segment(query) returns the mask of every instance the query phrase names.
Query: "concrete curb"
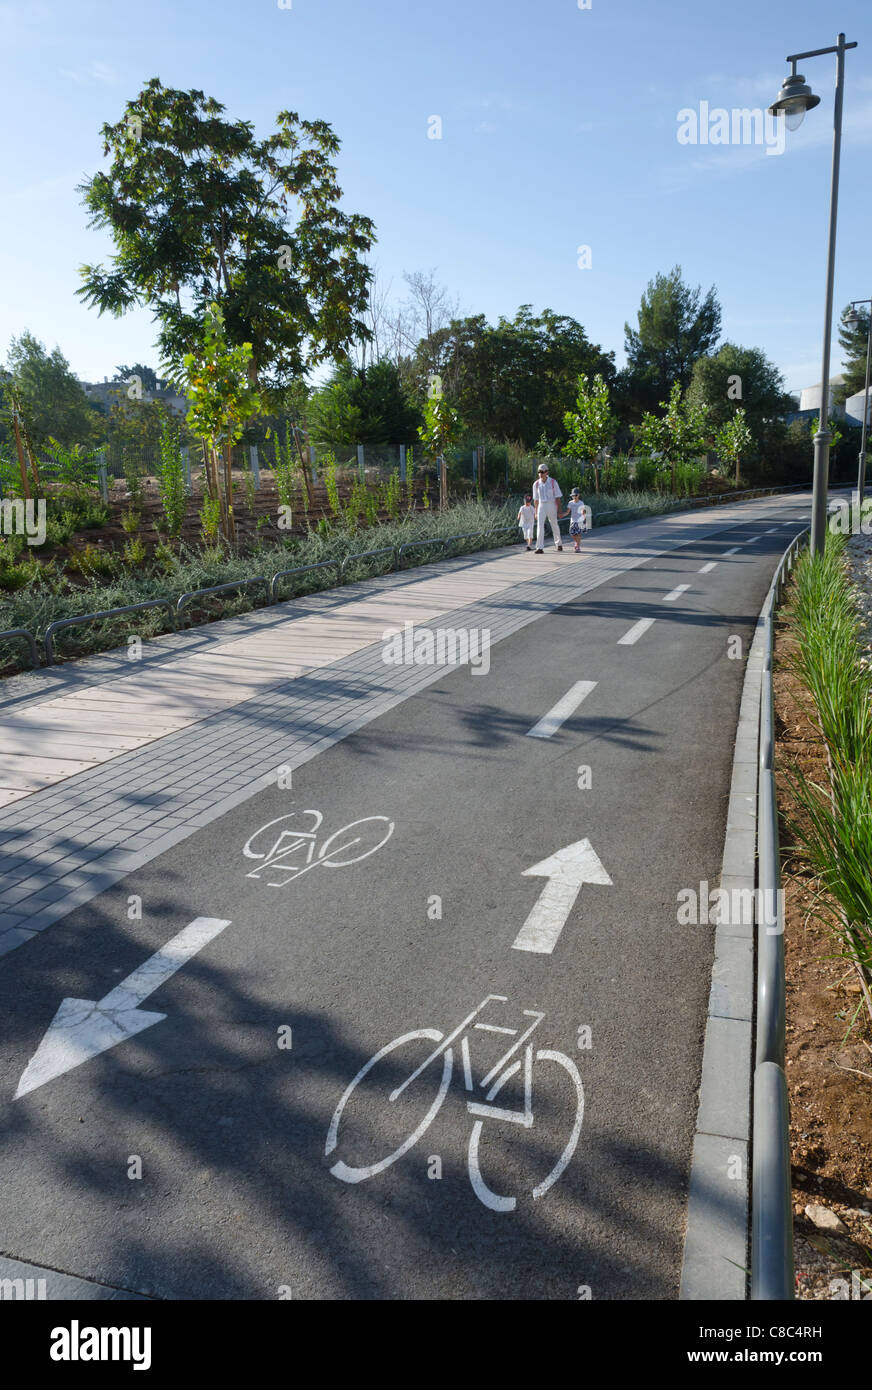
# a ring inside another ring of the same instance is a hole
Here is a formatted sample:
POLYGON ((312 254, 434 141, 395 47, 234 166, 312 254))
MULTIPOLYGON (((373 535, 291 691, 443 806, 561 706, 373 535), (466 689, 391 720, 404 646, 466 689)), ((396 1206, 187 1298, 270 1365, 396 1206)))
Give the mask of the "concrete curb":
MULTIPOLYGON (((754 910, 729 914, 729 921, 717 926, 697 1119, 692 1155, 680 1300, 746 1300, 750 1225, 749 1207, 753 1021, 755 991, 754 910)), ((748 657, 739 713, 720 886, 731 893, 752 894, 745 901, 752 903, 756 880, 756 847, 759 723, 767 627, 760 616, 748 657)))

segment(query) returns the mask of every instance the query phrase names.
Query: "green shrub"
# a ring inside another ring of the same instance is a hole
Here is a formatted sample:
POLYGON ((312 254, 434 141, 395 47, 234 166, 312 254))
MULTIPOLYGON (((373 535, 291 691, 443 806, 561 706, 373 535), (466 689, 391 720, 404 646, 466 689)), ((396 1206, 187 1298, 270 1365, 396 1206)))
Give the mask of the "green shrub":
POLYGON ((187 511, 187 500, 185 470, 177 425, 166 416, 162 421, 159 445, 158 484, 167 533, 174 538, 180 535, 187 511))

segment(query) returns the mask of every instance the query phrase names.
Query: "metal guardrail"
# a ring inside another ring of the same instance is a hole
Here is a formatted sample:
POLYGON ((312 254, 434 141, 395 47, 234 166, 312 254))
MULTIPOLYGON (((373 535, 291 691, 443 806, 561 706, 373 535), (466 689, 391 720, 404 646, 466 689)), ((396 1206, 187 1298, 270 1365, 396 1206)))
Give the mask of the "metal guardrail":
POLYGON ((333 568, 339 571, 342 562, 330 560, 311 564, 280 571, 273 575, 269 587, 270 604, 277 602, 276 596, 279 580, 295 575, 326 568, 333 568))
POLYGON ((31 660, 31 667, 36 668, 40 666, 40 659, 36 640, 32 633, 28 630, 19 628, 7 630, 0 632, 0 640, 4 640, 16 638, 23 638, 26 642, 28 646, 31 660))
POLYGON ((393 564, 392 568, 397 568, 397 547, 393 546, 388 546, 363 552, 346 555, 339 563, 339 574, 341 579, 345 572, 345 567, 350 563, 376 556, 390 553, 393 557, 393 564))
MULTIPOLYGON (((171 624, 175 630, 175 620, 187 604, 197 597, 236 590, 259 584, 267 585, 267 604, 277 603, 278 584, 281 579, 325 568, 334 568, 341 580, 347 564, 376 554, 394 552, 394 569, 400 570, 403 553, 416 548, 439 546, 443 553, 447 546, 455 541, 481 538, 486 539, 510 532, 515 542, 519 539, 517 526, 513 524, 484 531, 448 537, 434 537, 407 542, 397 547, 393 546, 346 556, 341 560, 324 561, 279 571, 270 578, 259 576, 183 593, 174 603, 169 599, 157 599, 67 619, 60 619, 49 625, 44 635, 45 664, 53 664, 52 645, 54 634, 62 628, 161 605, 168 609, 171 624)), ((790 485, 768 489, 753 489, 717 495, 703 499, 684 499, 669 503, 667 508, 711 503, 740 497, 773 495, 780 492, 803 491, 805 486, 790 485)), ((25 629, 14 629, 0 633, 0 639, 20 637, 27 641, 33 667, 40 665, 36 638, 25 629)), ((653 517, 664 513, 651 513, 642 509, 626 508, 599 513, 592 518, 593 527, 603 516, 616 516, 638 511, 640 516, 653 517)))
POLYGON ((270 588, 270 580, 265 576, 257 576, 251 578, 229 582, 192 591, 186 591, 177 599, 175 607, 176 616, 180 617, 184 606, 193 599, 207 595, 235 590, 258 584, 266 585, 268 595, 270 588))
POLYGON ((794 1287, 788 1093, 785 1072, 785 982, 784 935, 774 758, 775 747, 773 669, 775 613, 798 551, 810 534, 807 529, 794 538, 777 567, 760 616, 765 635, 760 710, 757 813, 757 908, 756 1048, 755 1053, 753 1122, 751 1299, 756 1301, 793 1300, 794 1287))
POLYGON ((130 612, 159 607, 167 608, 171 628, 175 630, 173 605, 171 599, 155 599, 138 603, 63 619, 56 620, 47 627, 44 637, 45 665, 53 665, 53 641, 55 633, 64 628, 89 622, 113 617, 130 612))
POLYGON ((397 552, 397 565, 399 569, 399 561, 405 551, 426 546, 442 545, 442 537, 433 537, 404 543, 399 546, 397 552))

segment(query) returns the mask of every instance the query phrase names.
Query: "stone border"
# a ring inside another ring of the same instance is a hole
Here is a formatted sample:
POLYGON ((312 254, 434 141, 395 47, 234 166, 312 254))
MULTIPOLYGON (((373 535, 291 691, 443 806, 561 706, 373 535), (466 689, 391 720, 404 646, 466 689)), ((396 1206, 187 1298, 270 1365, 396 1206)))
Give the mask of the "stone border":
MULTIPOLYGON (((686 1235, 679 1298, 683 1300, 746 1300, 747 1294, 750 1217, 749 1207, 753 1020, 755 989, 754 923, 732 922, 717 927, 688 1199, 686 1235)), ((765 656, 766 626, 761 615, 758 620, 747 663, 739 713, 720 886, 729 891, 755 890, 759 728, 765 656)))

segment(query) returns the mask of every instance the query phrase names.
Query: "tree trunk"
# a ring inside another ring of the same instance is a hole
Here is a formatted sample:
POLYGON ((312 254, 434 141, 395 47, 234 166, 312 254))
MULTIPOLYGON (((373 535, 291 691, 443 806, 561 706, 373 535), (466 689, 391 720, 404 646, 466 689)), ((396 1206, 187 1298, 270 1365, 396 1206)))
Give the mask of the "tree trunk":
POLYGON ((20 435, 17 410, 13 409, 12 413, 12 417, 21 476, 22 492, 25 499, 31 499, 31 492, 27 474, 27 469, 20 435))
POLYGON ((235 523, 233 507, 232 470, 232 443, 227 439, 224 446, 224 503, 225 537, 231 543, 235 541, 235 523))
POLYGON ((40 482, 37 461, 27 427, 22 418, 21 423, 21 427, 24 445, 30 467, 34 487, 38 493, 40 490, 40 482))
POLYGON ((447 495, 447 469, 444 455, 440 455, 439 460, 440 500, 440 510, 445 510, 447 507, 448 496, 447 495))
POLYGON ((301 430, 294 426, 293 428, 295 441, 297 446, 304 483, 306 499, 306 508, 307 512, 312 510, 314 502, 314 498, 310 472, 305 458, 304 457, 300 437, 301 430))

